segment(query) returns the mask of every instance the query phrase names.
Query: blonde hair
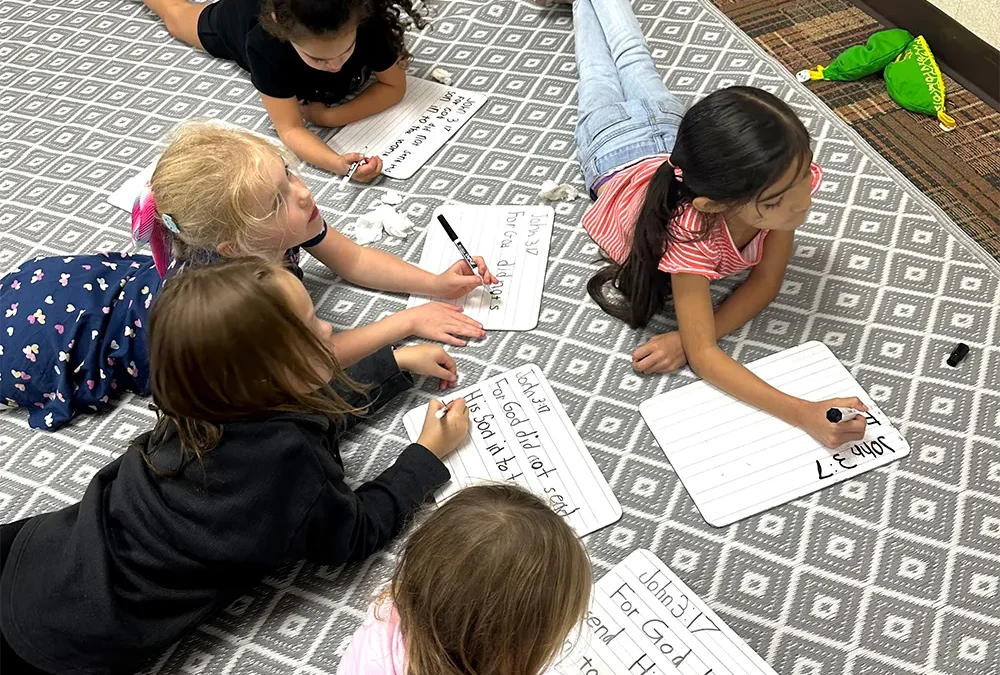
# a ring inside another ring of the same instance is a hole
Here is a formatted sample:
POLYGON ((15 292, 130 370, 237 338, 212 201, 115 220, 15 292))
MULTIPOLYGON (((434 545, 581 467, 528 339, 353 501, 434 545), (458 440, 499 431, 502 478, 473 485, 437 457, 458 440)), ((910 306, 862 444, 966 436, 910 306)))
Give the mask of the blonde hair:
POLYGON ((173 255, 179 258, 188 258, 197 250, 216 250, 224 243, 228 248, 230 257, 250 256, 277 259, 276 252, 266 249, 262 242, 274 226, 267 224, 283 206, 280 195, 274 190, 274 203, 262 202, 261 195, 273 185, 268 166, 276 158, 288 161, 283 149, 263 138, 237 128, 210 121, 194 121, 181 124, 173 134, 155 169, 150 182, 158 215, 168 214, 178 226, 179 232, 173 235, 173 255))
POLYGON ((393 577, 389 596, 400 618, 409 675, 538 675, 555 661, 571 631, 583 620, 588 608, 593 576, 586 549, 567 523, 540 498, 510 483, 473 486, 458 492, 416 529, 406 544, 393 577))

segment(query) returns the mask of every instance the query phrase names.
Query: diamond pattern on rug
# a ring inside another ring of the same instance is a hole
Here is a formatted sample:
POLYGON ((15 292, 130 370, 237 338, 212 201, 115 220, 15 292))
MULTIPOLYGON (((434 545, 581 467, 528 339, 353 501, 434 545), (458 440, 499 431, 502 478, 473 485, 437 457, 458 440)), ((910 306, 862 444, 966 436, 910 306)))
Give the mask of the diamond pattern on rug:
MULTIPOLYGON (((650 379, 630 369, 630 352, 653 333, 677 328, 668 312, 646 330, 634 331, 605 315, 588 299, 583 285, 596 268, 597 249, 578 224, 586 203, 558 204, 539 326, 529 333, 495 333, 468 348, 451 350, 467 383, 534 361, 542 368, 625 508, 621 521, 586 538, 599 575, 639 547, 649 548, 667 563, 782 675, 892 673, 986 675, 1000 671, 1000 353, 997 268, 970 249, 939 210, 894 172, 843 123, 714 9, 697 0, 635 0, 634 7, 665 81, 687 104, 721 86, 751 83, 786 99, 809 127, 826 180, 796 244, 778 300, 720 344, 744 363, 813 338, 829 345, 913 445, 909 458, 720 530, 705 524, 636 412, 640 401, 693 380, 689 370, 650 379), (959 370, 943 364, 958 339, 972 349, 959 370)), ((0 270, 30 257, 125 249, 129 240, 125 216, 105 202, 107 195, 156 156, 160 137, 177 123, 194 115, 223 119, 263 133, 274 133, 246 75, 174 41, 143 6, 129 0, 0 0, 0 270)), ((540 9, 527 0, 450 0, 435 3, 436 15, 424 34, 411 36, 415 77, 441 66, 454 73, 456 86, 491 94, 482 110, 412 180, 388 183, 407 197, 401 208, 419 224, 447 198, 474 204, 533 203, 543 179, 581 184, 573 139, 576 79, 570 12, 540 9)), ((363 563, 337 569, 298 562, 283 566, 150 665, 149 673, 199 672, 335 673, 342 649, 391 570, 399 543, 363 563)), ((6 521, 67 506, 80 498, 91 475, 153 421, 144 399, 128 397, 102 417, 84 416, 55 434, 32 431, 17 411, 0 415, 0 516, 6 521)), ((342 446, 347 467, 357 479, 377 475, 405 444, 402 415, 434 393, 428 384, 388 406, 375 423, 353 431, 342 446)), ((306 262, 307 284, 321 315, 343 329, 404 308, 407 298, 348 287, 311 259, 306 262)), ((324 173, 306 168, 304 175, 330 225, 342 228, 368 209, 380 188, 340 190, 324 173)), ((379 246, 410 261, 418 260, 423 238, 419 230, 409 240, 384 239, 379 246)), ((730 278, 712 286, 718 302, 739 282, 730 278)))

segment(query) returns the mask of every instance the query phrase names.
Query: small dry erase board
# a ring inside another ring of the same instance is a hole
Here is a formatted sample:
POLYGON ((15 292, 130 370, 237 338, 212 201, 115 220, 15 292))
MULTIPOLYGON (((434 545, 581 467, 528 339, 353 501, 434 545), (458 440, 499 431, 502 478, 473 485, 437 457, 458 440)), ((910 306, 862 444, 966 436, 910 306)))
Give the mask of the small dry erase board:
POLYGON ((722 527, 902 458, 911 451, 907 442, 827 346, 814 340, 745 365, 750 371, 784 393, 812 401, 856 396, 868 407, 866 435, 863 441, 847 444, 833 450, 824 447, 802 430, 738 400, 701 381, 653 397, 641 404, 639 411, 705 520, 713 526, 722 527))
POLYGON ((667 675, 675 673, 690 675, 776 675, 775 671, 717 616, 711 608, 688 588, 678 576, 648 550, 640 549, 634 551, 600 579, 595 586, 590 610, 578 635, 571 636, 565 652, 552 671, 561 675, 667 675))
POLYGON ((481 287, 456 300, 409 296, 408 309, 435 300, 462 306, 465 314, 480 322, 486 330, 527 331, 537 327, 555 212, 550 206, 493 206, 445 205, 435 210, 426 227, 426 235, 419 267, 434 273, 441 273, 461 258, 461 254, 438 222, 437 215, 443 214, 471 256, 483 256, 488 267, 500 282, 489 288, 481 287))
POLYGON ((418 78, 408 77, 406 93, 400 102, 380 113, 346 125, 329 140, 328 144, 338 153, 360 152, 367 145, 371 154, 380 156, 383 163, 382 174, 390 178, 408 179, 463 126, 488 99, 485 94, 463 90, 418 78))
MULTIPOLYGON (((441 504, 461 488, 485 481, 513 481, 544 499, 556 513, 562 515, 580 537, 617 521, 622 515, 621 506, 538 366, 529 364, 493 377, 448 395, 445 402, 464 397, 470 413, 470 432, 465 441, 444 460, 453 478, 434 495, 441 504)), ((428 409, 425 405, 406 413, 404 425, 411 440, 418 439, 428 409)))

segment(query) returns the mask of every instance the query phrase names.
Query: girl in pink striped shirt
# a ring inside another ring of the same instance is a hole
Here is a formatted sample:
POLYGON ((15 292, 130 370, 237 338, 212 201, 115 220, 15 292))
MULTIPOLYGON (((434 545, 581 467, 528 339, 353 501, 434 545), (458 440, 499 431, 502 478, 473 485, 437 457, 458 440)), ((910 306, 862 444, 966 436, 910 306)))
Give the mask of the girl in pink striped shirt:
POLYGON ((857 398, 812 402, 789 396, 772 387, 727 355, 716 342, 761 312, 778 294, 792 247, 794 230, 802 224, 823 174, 812 158, 809 133, 790 108, 776 96, 755 87, 735 86, 713 92, 687 110, 665 86, 655 68, 628 0, 576 0, 573 5, 579 78, 577 140, 584 181, 596 201, 582 218, 585 229, 605 253, 608 264, 589 281, 588 291, 602 309, 636 327, 644 327, 672 295, 679 330, 656 335, 633 352, 632 367, 643 373, 670 372, 688 363, 699 376, 727 393, 801 428, 830 448, 864 437, 864 417, 836 425, 827 421, 824 412, 833 406, 864 408, 857 398), (752 269, 746 281, 716 309, 713 305, 709 282, 752 269), (617 293, 606 294, 609 283, 617 293))

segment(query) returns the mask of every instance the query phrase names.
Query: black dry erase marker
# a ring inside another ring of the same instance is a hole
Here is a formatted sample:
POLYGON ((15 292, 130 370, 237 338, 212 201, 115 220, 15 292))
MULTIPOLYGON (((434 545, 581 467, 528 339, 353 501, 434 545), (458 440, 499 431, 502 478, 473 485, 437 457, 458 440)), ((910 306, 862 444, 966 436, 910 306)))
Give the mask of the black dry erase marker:
POLYGON ((849 421, 862 414, 862 412, 853 408, 831 407, 826 411, 826 419, 832 423, 839 423, 845 421, 849 421))
POLYGON ((478 270, 478 266, 459 239, 456 233, 442 214, 440 214, 436 217, 448 236, 459 251, 475 275, 479 278, 483 285, 487 285, 478 270))
POLYGON ((959 343, 952 352, 947 361, 947 365, 953 367, 957 367, 962 360, 967 356, 970 350, 969 346, 964 343, 959 343))

